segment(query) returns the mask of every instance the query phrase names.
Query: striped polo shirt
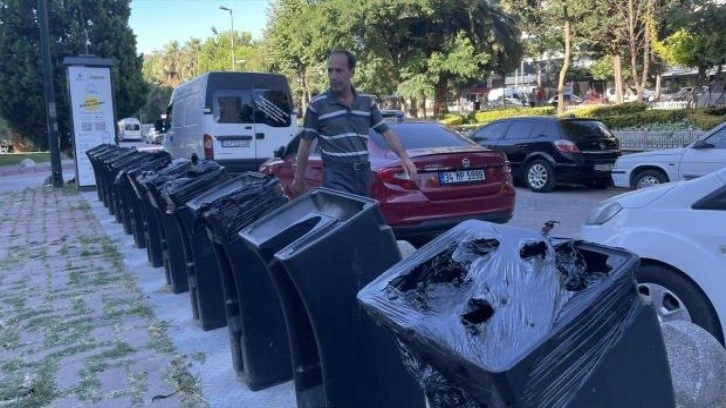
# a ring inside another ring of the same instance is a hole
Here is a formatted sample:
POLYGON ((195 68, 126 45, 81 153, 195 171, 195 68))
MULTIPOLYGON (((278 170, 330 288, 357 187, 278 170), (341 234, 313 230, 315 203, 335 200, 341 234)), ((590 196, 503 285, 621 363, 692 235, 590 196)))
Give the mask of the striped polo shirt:
POLYGON ((376 105, 375 100, 369 95, 356 92, 353 88, 354 98, 350 108, 336 100, 329 90, 313 98, 309 103, 304 120, 303 137, 308 140, 318 138, 321 149, 321 156, 323 161, 352 162, 366 162, 368 158, 367 142, 369 129, 373 128, 377 133, 383 133, 389 129, 376 105))

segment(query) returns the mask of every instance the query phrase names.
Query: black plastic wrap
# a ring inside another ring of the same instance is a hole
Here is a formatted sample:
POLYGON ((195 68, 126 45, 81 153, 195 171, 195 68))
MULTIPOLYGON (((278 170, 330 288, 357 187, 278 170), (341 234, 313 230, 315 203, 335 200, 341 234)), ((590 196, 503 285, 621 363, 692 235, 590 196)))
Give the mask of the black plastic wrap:
MULTIPOLYGON (((593 391, 584 389, 605 357, 620 341, 636 320, 648 329, 639 331, 652 337, 644 340, 657 364, 650 364, 656 374, 648 380, 663 386, 663 406, 669 406, 670 375, 660 353, 662 340, 655 315, 638 296, 633 271, 638 265, 638 257, 625 251, 569 240, 550 240, 540 232, 477 221, 467 221, 452 229, 391 268, 359 292, 358 299, 368 313, 378 322, 396 335, 404 361, 427 395, 431 408, 476 407, 564 407, 575 401, 579 404, 593 391)), ((605 370, 613 369, 609 362, 605 370)))
POLYGON ((176 209, 185 205, 187 201, 207 190, 213 185, 228 179, 231 177, 224 167, 213 161, 204 161, 192 166, 182 177, 166 183, 161 187, 160 192, 167 203, 167 212, 174 213, 176 209))
POLYGON ((193 164, 190 160, 183 158, 179 158, 174 160, 162 169, 145 171, 138 175, 137 180, 138 184, 146 188, 151 185, 162 187, 167 182, 176 179, 193 164))
POLYGON ((227 239, 233 238, 240 230, 258 219, 263 215, 289 202, 288 198, 284 193, 278 179, 274 176, 270 175, 256 180, 252 180, 245 188, 223 197, 199 209, 198 213, 205 213, 204 218, 206 223, 217 237, 227 239))
POLYGON ((126 175, 129 171, 151 162, 164 161, 168 161, 169 154, 166 152, 161 151, 157 152, 140 152, 138 155, 134 156, 117 167, 118 171, 113 182, 115 186, 125 183, 126 175))

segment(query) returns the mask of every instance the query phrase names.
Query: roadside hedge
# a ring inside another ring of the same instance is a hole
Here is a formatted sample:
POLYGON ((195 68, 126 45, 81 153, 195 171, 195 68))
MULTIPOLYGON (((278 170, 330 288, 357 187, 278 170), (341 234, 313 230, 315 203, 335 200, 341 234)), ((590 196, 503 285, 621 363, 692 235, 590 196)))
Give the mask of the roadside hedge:
MULTIPOLYGON (((721 123, 726 121, 726 108, 708 108, 673 110, 647 110, 647 104, 634 102, 614 105, 595 105, 591 106, 585 105, 578 109, 566 112, 566 115, 572 115, 579 118, 592 118, 602 120, 610 129, 630 129, 634 128, 643 129, 666 127, 670 125, 677 128, 686 127, 694 127, 704 130, 708 130, 721 123)), ((442 122, 450 126, 465 128, 470 128, 504 118, 520 116, 549 116, 555 114, 555 108, 550 106, 529 108, 513 108, 472 112, 465 116, 454 114, 447 114, 442 122)))

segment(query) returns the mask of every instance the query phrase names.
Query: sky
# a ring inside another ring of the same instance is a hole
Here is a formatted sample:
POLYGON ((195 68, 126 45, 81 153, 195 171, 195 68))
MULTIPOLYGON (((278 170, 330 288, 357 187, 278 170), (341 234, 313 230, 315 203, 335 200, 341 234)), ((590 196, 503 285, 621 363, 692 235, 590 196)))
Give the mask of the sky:
POLYGON ((220 32, 231 30, 230 12, 218 8, 222 6, 232 9, 232 13, 235 31, 243 31, 250 32, 254 39, 259 39, 267 22, 267 9, 272 0, 132 0, 129 24, 136 36, 138 53, 148 53, 162 49, 163 45, 175 40, 183 46, 186 41, 193 37, 203 40, 214 35, 211 29, 212 25, 220 32))

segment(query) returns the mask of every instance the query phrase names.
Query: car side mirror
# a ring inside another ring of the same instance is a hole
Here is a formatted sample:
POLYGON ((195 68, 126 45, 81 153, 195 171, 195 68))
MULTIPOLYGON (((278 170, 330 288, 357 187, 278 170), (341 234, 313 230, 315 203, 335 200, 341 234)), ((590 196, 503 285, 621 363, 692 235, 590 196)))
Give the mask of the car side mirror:
POLYGON ((284 146, 280 146, 279 148, 275 149, 273 153, 274 157, 278 158, 282 158, 284 156, 285 148, 284 146))

